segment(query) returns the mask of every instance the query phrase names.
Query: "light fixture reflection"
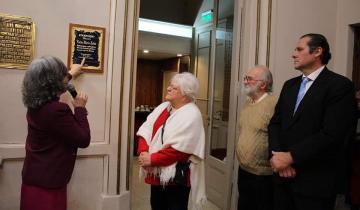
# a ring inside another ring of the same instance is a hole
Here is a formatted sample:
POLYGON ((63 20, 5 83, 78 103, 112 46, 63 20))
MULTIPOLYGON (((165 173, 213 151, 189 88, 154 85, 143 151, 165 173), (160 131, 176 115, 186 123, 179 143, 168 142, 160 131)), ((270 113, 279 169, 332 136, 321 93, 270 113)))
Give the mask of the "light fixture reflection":
POLYGON ((188 38, 192 38, 192 27, 190 26, 183 25, 170 23, 141 18, 139 18, 139 31, 151 32, 155 33, 171 35, 176 36, 184 37, 188 38))

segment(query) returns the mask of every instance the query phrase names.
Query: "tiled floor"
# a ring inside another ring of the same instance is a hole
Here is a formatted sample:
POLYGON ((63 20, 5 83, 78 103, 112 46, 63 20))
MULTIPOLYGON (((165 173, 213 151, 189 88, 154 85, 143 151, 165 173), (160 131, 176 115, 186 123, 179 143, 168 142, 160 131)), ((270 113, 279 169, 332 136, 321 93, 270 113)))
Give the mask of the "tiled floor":
MULTIPOLYGON (((132 190, 131 199, 132 197, 131 204, 131 210, 151 210, 149 197, 150 199, 150 189, 149 185, 145 184, 143 180, 140 180, 138 176, 139 172, 139 167, 135 158, 134 158, 133 162, 132 177, 132 190)), ((204 210, 219 210, 215 205, 208 201, 204 208, 204 210)))

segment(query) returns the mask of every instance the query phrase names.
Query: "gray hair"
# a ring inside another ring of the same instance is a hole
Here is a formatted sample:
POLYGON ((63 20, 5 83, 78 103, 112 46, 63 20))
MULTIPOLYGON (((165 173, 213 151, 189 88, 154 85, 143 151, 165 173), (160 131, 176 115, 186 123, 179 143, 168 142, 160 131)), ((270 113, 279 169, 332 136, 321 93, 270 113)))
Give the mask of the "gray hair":
POLYGON ((25 74, 22 85, 22 96, 23 102, 26 107, 35 109, 40 107, 46 103, 58 97, 62 93, 66 90, 66 84, 64 84, 64 79, 67 74, 67 68, 62 61, 58 58, 51 56, 46 56, 33 60, 29 66, 25 74))
POLYGON ((199 88, 199 82, 197 78, 192 74, 188 72, 182 72, 184 73, 177 74, 172 77, 171 81, 173 81, 179 85, 180 90, 182 94, 188 97, 191 102, 193 102, 195 101, 198 94, 199 88))
POLYGON ((265 66, 261 65, 257 65, 259 66, 255 66, 254 68, 261 69, 263 73, 262 74, 262 80, 263 80, 267 83, 267 87, 266 92, 272 92, 273 88, 273 79, 272 74, 269 68, 265 66))

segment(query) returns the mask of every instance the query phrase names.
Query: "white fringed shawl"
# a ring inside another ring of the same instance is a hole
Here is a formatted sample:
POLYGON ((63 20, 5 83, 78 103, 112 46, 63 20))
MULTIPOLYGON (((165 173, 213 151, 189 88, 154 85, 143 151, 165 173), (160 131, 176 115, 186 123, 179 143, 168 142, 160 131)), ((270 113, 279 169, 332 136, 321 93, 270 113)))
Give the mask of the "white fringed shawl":
MULTIPOLYGON (((202 118, 200 111, 194 103, 189 103, 181 107, 171 114, 167 120, 166 123, 163 136, 163 145, 161 141, 161 135, 162 125, 157 131, 152 140, 153 125, 163 111, 171 106, 169 102, 164 102, 157 107, 147 118, 143 125, 138 130, 137 135, 144 138, 149 146, 149 154, 155 153, 163 148, 171 147, 177 150, 185 153, 192 154, 189 160, 191 161, 190 168, 190 178, 193 209, 201 209, 201 205, 206 202, 205 187, 205 169, 204 165, 205 141, 205 136, 202 118)), ((173 164, 165 167, 152 167, 148 170, 140 169, 140 176, 142 177, 150 173, 160 176, 160 182, 164 185, 174 178, 176 169, 176 163, 173 164)))

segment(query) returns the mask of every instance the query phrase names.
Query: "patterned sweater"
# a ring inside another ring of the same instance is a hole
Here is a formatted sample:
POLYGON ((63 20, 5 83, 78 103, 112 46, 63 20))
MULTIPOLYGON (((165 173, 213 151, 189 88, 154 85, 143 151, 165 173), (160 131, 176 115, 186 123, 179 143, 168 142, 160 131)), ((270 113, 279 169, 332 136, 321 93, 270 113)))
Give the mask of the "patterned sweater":
POLYGON ((246 102, 240 114, 240 133, 239 140, 237 146, 236 151, 240 166, 243 170, 256 175, 271 175, 272 171, 269 160, 268 142, 268 138, 267 127, 270 120, 274 112, 274 110, 277 100, 276 96, 268 95, 261 100, 254 103, 249 100, 246 102))

